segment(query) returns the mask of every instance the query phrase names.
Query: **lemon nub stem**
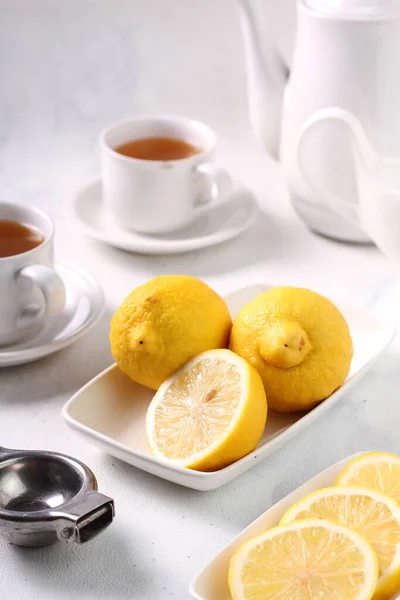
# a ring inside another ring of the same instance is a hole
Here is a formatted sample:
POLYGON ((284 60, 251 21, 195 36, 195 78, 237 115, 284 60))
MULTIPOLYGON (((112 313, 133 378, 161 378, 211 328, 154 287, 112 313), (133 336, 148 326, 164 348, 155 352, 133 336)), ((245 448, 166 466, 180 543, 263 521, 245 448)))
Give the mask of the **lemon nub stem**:
POLYGON ((259 352, 263 360, 269 365, 280 368, 289 368, 297 366, 302 362, 312 349, 312 345, 306 332, 297 321, 282 320, 278 320, 264 330, 261 338, 259 341, 259 352))

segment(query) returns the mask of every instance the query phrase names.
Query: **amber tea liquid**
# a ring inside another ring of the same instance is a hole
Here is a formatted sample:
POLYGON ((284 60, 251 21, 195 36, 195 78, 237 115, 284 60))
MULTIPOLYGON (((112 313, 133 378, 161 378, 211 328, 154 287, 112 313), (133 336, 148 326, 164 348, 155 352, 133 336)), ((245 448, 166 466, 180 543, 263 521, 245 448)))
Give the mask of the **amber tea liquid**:
POLYGON ((19 222, 6 220, 0 220, 0 258, 8 257, 24 253, 40 245, 45 239, 39 230, 19 222))
POLYGON ((115 151, 125 156, 142 160, 161 161, 177 160, 186 158, 203 152, 203 149, 195 146, 183 140, 179 139, 164 137, 153 137, 134 140, 128 142, 116 148, 115 151))

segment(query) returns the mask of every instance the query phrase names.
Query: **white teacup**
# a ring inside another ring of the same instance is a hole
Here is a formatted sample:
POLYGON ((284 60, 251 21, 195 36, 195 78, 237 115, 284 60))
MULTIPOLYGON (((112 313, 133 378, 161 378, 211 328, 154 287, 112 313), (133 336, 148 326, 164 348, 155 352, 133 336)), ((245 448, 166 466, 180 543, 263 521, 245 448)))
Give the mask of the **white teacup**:
POLYGON ((231 179, 227 172, 214 164, 216 141, 216 135, 210 127, 198 121, 178 116, 145 116, 114 124, 105 130, 100 137, 102 165, 102 190, 104 207, 123 226, 141 233, 158 234, 171 232, 183 228, 194 220, 200 207, 229 193, 232 188, 231 179), (200 153, 187 157, 174 160, 148 160, 128 157, 116 152, 116 148, 131 141, 155 137, 172 138, 182 140, 201 149, 200 153))
POLYGON ((43 242, 32 249, 22 253, 0 258, 0 346, 13 344, 29 338, 36 334, 45 323, 48 318, 63 310, 65 302, 65 287, 60 277, 53 268, 53 248, 54 226, 49 217, 39 210, 9 203, 0 203, 0 220, 18 222, 38 230, 43 235, 43 242))

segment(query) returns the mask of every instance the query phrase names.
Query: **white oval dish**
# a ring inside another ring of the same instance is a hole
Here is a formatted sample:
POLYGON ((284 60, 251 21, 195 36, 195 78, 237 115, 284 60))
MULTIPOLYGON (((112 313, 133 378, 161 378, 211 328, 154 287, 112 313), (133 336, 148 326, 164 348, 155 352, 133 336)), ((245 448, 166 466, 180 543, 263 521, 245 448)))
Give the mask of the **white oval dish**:
POLYGON ((328 486, 333 485, 336 477, 349 461, 363 452, 349 456, 321 472, 278 502, 252 523, 230 542, 219 554, 215 556, 193 581, 190 587, 191 595, 197 600, 231 600, 228 584, 228 572, 230 559, 236 550, 244 543, 278 524, 284 513, 294 504, 315 490, 328 486))
MULTIPOLYGON (((204 491, 218 488, 254 466, 288 441, 314 421, 347 393, 362 377, 385 348, 389 346, 395 335, 395 328, 369 312, 338 305, 347 321, 353 338, 354 354, 349 375, 344 385, 323 402, 307 413, 296 413, 280 414, 269 410, 266 428, 256 450, 235 463, 218 471, 205 473, 174 466, 151 455, 147 443, 145 425, 146 409, 155 392, 132 382, 115 364, 102 372, 74 395, 63 408, 63 416, 68 425, 104 451, 134 466, 165 479, 190 488, 204 491)), ((250 285, 225 297, 233 318, 239 309, 259 294, 272 286, 262 285, 250 285)))

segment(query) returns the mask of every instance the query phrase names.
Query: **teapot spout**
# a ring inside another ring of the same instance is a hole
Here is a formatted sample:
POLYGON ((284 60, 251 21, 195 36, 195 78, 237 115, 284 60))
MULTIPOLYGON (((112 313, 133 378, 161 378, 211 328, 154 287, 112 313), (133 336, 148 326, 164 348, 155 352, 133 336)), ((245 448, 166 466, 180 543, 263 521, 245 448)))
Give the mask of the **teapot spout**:
POLYGON ((268 153, 277 159, 279 155, 282 105, 284 89, 288 76, 288 71, 272 43, 272 32, 268 30, 268 22, 263 14, 259 14, 254 0, 237 0, 244 42, 247 75, 249 108, 251 125, 256 136, 263 144, 268 153))

